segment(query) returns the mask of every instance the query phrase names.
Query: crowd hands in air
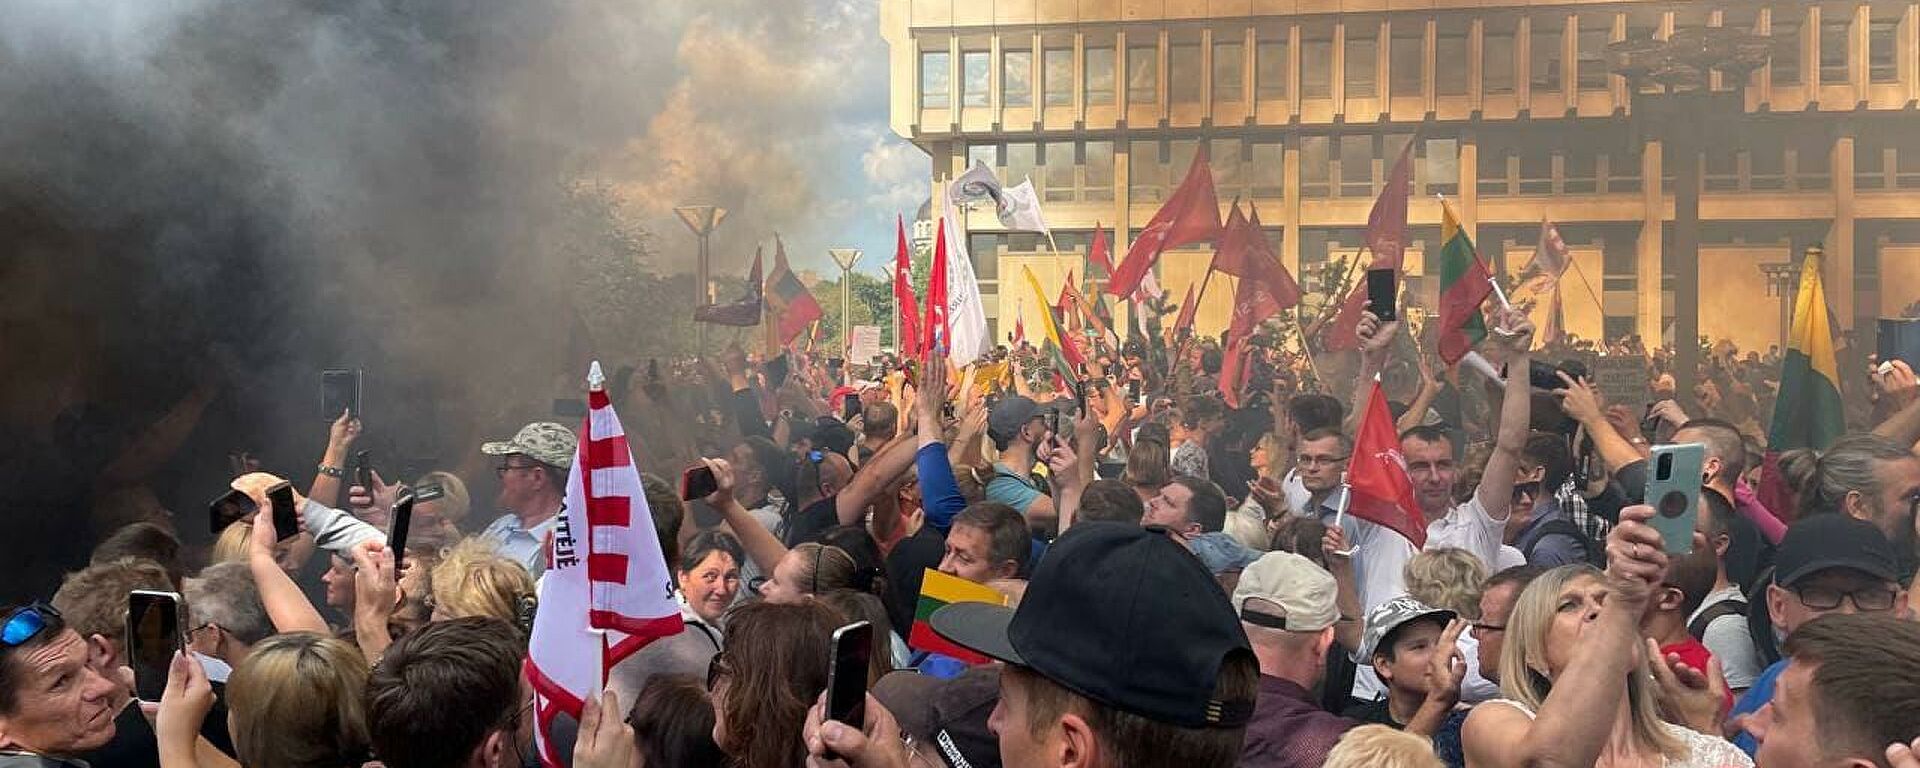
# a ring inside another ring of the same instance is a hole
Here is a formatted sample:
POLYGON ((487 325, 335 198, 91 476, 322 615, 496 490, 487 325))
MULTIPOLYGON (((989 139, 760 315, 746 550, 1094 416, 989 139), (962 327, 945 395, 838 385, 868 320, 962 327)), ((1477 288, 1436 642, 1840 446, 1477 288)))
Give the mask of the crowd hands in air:
MULTIPOLYGON (((1059 371, 1025 343, 959 369, 934 356, 849 371, 807 354, 674 361, 609 387, 627 425, 686 628, 625 660, 555 733, 557 761, 576 766, 1588 766, 1920 766, 1920 632, 1910 602, 1920 504, 1920 388, 1903 362, 1873 371, 1870 430, 1846 435, 1826 449, 1774 456, 1786 495, 1758 490, 1776 374, 1762 357, 1712 349, 1696 376, 1675 375, 1659 353, 1646 357, 1652 402, 1611 403, 1562 358, 1547 389, 1527 373, 1540 352, 1523 312, 1495 311, 1480 351, 1503 378, 1440 367, 1395 323, 1363 315, 1356 355, 1308 354, 1260 345, 1224 387, 1219 347, 1179 335, 1112 346, 1083 335, 1085 370, 1059 371), (1398 451, 1424 544, 1354 508, 1348 479, 1361 412, 1377 379, 1388 380, 1398 451), (1677 548, 1644 494, 1655 444, 1703 445, 1691 540, 1677 548), (825 699, 834 630, 857 620, 875 627, 860 722, 829 720, 825 699), (986 586, 1005 604, 951 602, 921 590, 929 570, 986 586), (690 464, 712 471, 713 493, 685 502, 673 477, 690 464), (1694 391, 1692 415, 1675 402, 1676 380, 1694 391)), ((108 536, 48 602, 6 608, 0 655, 0 766, 537 766, 537 708, 522 665, 577 436, 571 427, 540 421, 475 449, 495 461, 492 479, 439 471, 402 483, 348 469, 362 423, 346 413, 333 423, 316 472, 295 495, 300 534, 276 536, 269 492, 286 478, 251 470, 230 483, 254 508, 202 551, 159 522, 135 523, 108 536), (159 701, 136 702, 126 621, 129 590, 182 594, 185 651, 173 656, 159 701), (415 503, 404 553, 386 540, 396 504, 431 485, 438 498, 415 503), (477 515, 467 481, 498 481, 493 515, 477 515)), ((1624 341, 1605 354, 1645 355, 1624 341)))

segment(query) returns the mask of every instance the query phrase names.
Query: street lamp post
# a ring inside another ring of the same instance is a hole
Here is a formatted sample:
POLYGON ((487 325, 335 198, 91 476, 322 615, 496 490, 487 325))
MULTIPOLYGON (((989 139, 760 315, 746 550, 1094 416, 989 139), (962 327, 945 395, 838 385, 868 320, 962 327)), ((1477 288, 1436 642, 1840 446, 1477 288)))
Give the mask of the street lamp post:
MULTIPOLYGON (((698 239, 698 249, 695 274, 697 306, 705 306, 713 303, 710 281, 710 256, 709 245, 711 233, 724 219, 727 213, 726 209, 711 205, 681 205, 673 210, 680 219, 698 239)), ((707 328, 705 323, 696 323, 698 349, 704 354, 706 347, 707 328)))
MULTIPOLYGON (((1700 197, 1702 182, 1702 137, 1714 133, 1725 113, 1744 114, 1744 93, 1751 73, 1766 64, 1772 47, 1767 38, 1723 27, 1680 29, 1664 40, 1643 39, 1614 42, 1606 48, 1610 71, 1627 79, 1631 116, 1661 141, 1671 163, 1677 163, 1674 216, 1674 279, 1676 371, 1680 377, 1697 378, 1701 346, 1699 342, 1700 197), (1712 88, 1712 73, 1717 69, 1732 88, 1719 92, 1712 88), (1640 93, 1646 83, 1662 86, 1658 93, 1640 93)), ((1692 386, 1680 386, 1676 394, 1683 405, 1692 405, 1692 386)), ((1643 301, 1649 291, 1657 302, 1662 286, 1640 286, 1643 301)), ((1660 184, 1660 179, 1645 179, 1644 184, 1660 184)))
MULTIPOLYGON (((891 304, 892 308, 892 338, 894 342, 894 354, 898 356, 903 354, 903 343, 901 339, 900 317, 901 315, 898 292, 892 291, 891 304)), ((897 268, 890 263, 884 270, 890 286, 898 279, 896 275, 897 268)))
MULTIPOLYGON (((828 253, 842 270, 840 280, 841 310, 840 325, 842 333, 842 358, 850 358, 851 333, 850 318, 851 296, 850 274, 853 267, 864 253, 858 248, 829 248, 828 253)), ((843 368, 850 378, 851 359, 843 368)))
POLYGON ((1795 297, 1798 269, 1793 262, 1781 262, 1763 263, 1758 266, 1767 280, 1769 296, 1779 297, 1779 331, 1780 347, 1786 348, 1791 320, 1791 308, 1795 297))

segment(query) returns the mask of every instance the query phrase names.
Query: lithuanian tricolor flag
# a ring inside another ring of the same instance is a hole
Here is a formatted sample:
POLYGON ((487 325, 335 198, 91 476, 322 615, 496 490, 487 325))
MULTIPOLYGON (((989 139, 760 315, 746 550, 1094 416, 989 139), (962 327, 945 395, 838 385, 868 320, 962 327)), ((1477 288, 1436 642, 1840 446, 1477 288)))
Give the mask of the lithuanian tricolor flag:
POLYGON ((1488 335, 1481 306, 1493 289, 1488 270, 1478 256, 1455 211, 1443 198, 1442 245, 1440 271, 1440 307, 1438 329, 1440 357, 1448 365, 1455 364, 1488 335))
POLYGON ((987 586, 929 569, 924 574, 914 620, 907 643, 915 649, 937 653, 958 659, 969 664, 983 664, 992 661, 987 657, 949 642, 934 632, 929 623, 931 615, 942 607, 955 603, 978 602, 1006 605, 1008 601, 1003 594, 987 586))
POLYGON ((1831 322, 1821 276, 1821 253, 1812 249, 1804 260, 1795 302, 1790 339, 1783 366, 1762 475, 1761 496, 1769 510, 1787 520, 1794 519, 1796 504, 1778 472, 1777 454, 1799 448, 1826 449, 1845 429, 1837 363, 1832 342, 1831 322))
POLYGON ((1044 339, 1054 355, 1054 362, 1058 373, 1064 378, 1070 381, 1077 381, 1081 366, 1077 350, 1067 343, 1062 333, 1059 321, 1048 308, 1052 306, 1040 284, 1030 268, 1022 267, 1025 277, 1038 301, 1043 320, 1044 339))

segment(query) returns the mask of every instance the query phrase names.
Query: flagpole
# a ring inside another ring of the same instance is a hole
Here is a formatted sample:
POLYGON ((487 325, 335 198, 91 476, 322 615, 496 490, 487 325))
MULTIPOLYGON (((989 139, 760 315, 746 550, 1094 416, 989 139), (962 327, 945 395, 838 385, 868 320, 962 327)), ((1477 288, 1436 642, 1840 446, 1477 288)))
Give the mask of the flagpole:
POLYGON ((1604 314, 1604 304, 1598 293, 1593 289, 1584 272, 1576 261, 1569 259, 1569 263, 1572 268, 1578 275, 1584 287, 1597 306, 1602 308, 1604 314))

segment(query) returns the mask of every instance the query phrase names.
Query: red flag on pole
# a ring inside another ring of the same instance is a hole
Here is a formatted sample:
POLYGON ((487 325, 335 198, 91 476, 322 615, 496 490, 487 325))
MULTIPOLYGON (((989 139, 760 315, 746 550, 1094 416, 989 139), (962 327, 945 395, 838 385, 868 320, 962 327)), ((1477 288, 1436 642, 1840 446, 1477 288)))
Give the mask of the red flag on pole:
POLYGON ((1109 281, 1107 293, 1117 296, 1130 296, 1156 263, 1164 249, 1186 244, 1214 240, 1221 231, 1219 210, 1206 150, 1204 144, 1196 153, 1183 181, 1163 206, 1148 222, 1109 281))
POLYGON ((1348 514, 1391 529, 1408 539, 1417 549, 1424 546, 1427 530, 1401 450, 1392 415, 1380 384, 1376 378, 1359 421, 1356 438, 1347 474, 1349 493, 1348 514))
POLYGON ((1114 271, 1105 230, 1100 223, 1096 222, 1088 259, 1090 269, 1097 266, 1100 275, 1111 276, 1114 271))
POLYGON ((1263 233, 1257 210, 1250 204, 1247 224, 1250 263, 1255 267, 1250 274, 1263 280, 1266 288, 1278 303, 1281 309, 1287 309, 1298 305, 1301 299, 1301 291, 1297 282, 1272 249, 1271 243, 1263 233))
POLYGON ((1218 384, 1223 399, 1231 408, 1239 408, 1241 404, 1241 395, 1250 376, 1252 366, 1247 359, 1251 352, 1248 336, 1238 335, 1229 338, 1223 361, 1223 365, 1218 384))
POLYGON ((1253 252, 1252 239, 1255 235, 1248 225, 1248 220, 1243 214, 1236 200, 1231 206, 1227 220, 1218 239, 1210 267, 1214 271, 1238 277, 1247 277, 1251 270, 1250 262, 1253 252))
POLYGON ((937 352, 944 359, 950 341, 948 336, 950 328, 947 316, 947 252, 945 230, 947 223, 943 217, 938 224, 926 298, 925 321, 923 327, 921 355, 937 352))
POLYGON ((1365 235, 1368 246, 1374 256, 1372 268, 1378 269, 1387 268, 1400 269, 1407 240, 1407 223, 1409 199, 1411 191, 1410 160, 1414 142, 1410 139, 1392 168, 1387 181, 1371 209, 1365 235))
POLYGON ((904 355, 917 353, 921 348, 918 321, 918 309, 912 288, 911 257, 902 219, 897 216, 897 243, 893 287, 897 308, 900 338, 895 341, 896 348, 904 355))
POLYGON ((1173 330, 1177 333, 1183 331, 1190 331, 1193 326, 1197 312, 1197 305, 1194 285, 1190 283, 1181 306, 1173 330))

